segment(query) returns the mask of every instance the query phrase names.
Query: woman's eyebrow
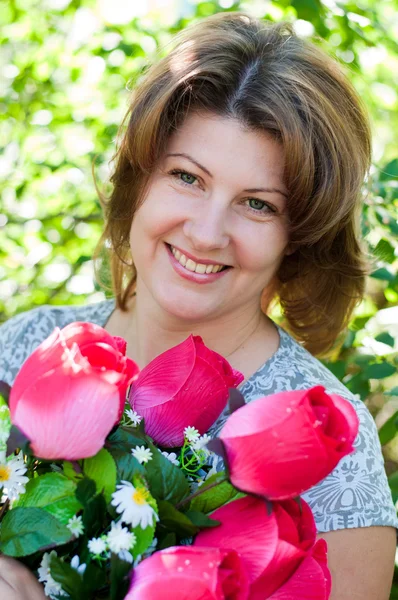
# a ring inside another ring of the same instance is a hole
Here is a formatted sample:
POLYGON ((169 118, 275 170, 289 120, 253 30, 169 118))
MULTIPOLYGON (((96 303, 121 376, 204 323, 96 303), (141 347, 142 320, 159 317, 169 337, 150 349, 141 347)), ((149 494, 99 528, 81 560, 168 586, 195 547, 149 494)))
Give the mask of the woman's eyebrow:
MULTIPOLYGON (((214 177, 207 168, 202 165, 187 153, 170 153, 165 156, 168 157, 183 157, 189 160, 211 177, 214 177)), ((242 190, 249 193, 257 193, 261 192, 272 193, 278 193, 282 195, 286 198, 288 197, 287 194, 278 188, 261 187, 259 188, 253 188, 242 190)))

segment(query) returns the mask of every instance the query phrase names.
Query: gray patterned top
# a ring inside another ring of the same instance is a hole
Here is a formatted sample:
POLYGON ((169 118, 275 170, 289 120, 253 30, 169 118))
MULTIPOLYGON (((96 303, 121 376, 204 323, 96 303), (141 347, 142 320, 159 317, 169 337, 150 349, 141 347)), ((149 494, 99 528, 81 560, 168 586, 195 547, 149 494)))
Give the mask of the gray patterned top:
MULTIPOLYGON (((379 525, 398 527, 398 521, 387 480, 379 441, 375 424, 366 406, 345 387, 329 370, 310 354, 286 332, 279 326, 280 342, 279 349, 253 376, 241 384, 240 389, 248 401, 280 391, 305 389, 319 384, 324 385, 328 392, 338 394, 352 402, 360 419, 360 429, 355 444, 355 452, 342 460, 334 471, 321 482, 305 493, 303 497, 310 505, 314 514, 318 531, 323 532, 340 529, 379 525)), ((44 339, 48 337, 56 326, 61 328, 74 321, 92 322, 101 326, 105 325, 115 306, 114 299, 84 306, 42 306, 13 317, 0 327, 0 379, 12 385, 16 375, 23 362, 44 339)), ((211 433, 218 433, 227 416, 225 412, 212 428, 211 433)))

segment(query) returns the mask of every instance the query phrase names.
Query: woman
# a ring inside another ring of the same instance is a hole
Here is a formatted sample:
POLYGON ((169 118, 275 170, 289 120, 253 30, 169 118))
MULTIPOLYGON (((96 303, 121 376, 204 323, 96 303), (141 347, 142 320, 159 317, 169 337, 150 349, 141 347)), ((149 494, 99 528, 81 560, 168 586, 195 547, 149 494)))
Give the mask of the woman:
MULTIPOLYGON (((56 327, 78 320, 92 321, 127 339, 127 354, 141 366, 194 332, 246 376, 241 388, 247 401, 284 389, 301 389, 320 384, 352 401, 362 422, 355 450, 328 478, 303 495, 313 509, 320 537, 327 539, 333 584, 331 600, 388 600, 393 570, 397 521, 386 478, 375 425, 365 406, 312 356, 327 352, 344 329, 354 307, 363 295, 366 266, 357 235, 357 219, 361 196, 361 186, 370 162, 370 138, 368 120, 359 100, 337 64, 312 45, 296 37, 289 24, 265 24, 240 13, 222 13, 184 30, 170 54, 150 69, 134 94, 117 156, 110 201, 104 203, 106 226, 95 256, 102 262, 102 249, 110 252, 113 289, 116 300, 85 307, 42 307, 13 318, 0 329, 1 377, 11 384, 24 359, 56 327), (287 327, 296 340, 272 322, 265 312, 274 298, 280 301, 287 327)), ((0 562, 0 597, 14 585, 14 599, 34 598, 28 573, 25 588, 16 575, 23 568, 4 558, 0 562)), ((214 433, 221 427, 222 419, 212 428, 214 433)))

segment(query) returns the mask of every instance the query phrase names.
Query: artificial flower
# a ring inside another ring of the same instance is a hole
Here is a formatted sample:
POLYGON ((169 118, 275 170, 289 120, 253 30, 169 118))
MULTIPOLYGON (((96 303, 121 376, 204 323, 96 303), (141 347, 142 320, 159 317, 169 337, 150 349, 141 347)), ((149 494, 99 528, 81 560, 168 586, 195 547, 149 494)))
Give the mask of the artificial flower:
POLYGON ((124 412, 132 423, 133 426, 137 426, 141 423, 142 419, 143 418, 139 415, 138 415, 136 411, 129 409, 128 409, 124 412))
POLYGON ((91 553, 95 556, 97 557, 104 553, 107 549, 107 544, 105 539, 101 538, 92 538, 88 543, 88 548, 90 552, 91 553))
POLYGON ((140 464, 144 464, 148 462, 148 461, 152 459, 153 455, 150 449, 143 446, 137 446, 137 447, 131 450, 132 455, 137 459, 140 464))
POLYGON ((139 526, 143 529, 154 524, 153 522, 158 520, 158 516, 155 510, 148 502, 152 498, 149 492, 144 486, 140 485, 135 486, 131 483, 127 481, 123 481, 117 486, 117 490, 112 495, 112 499, 111 504, 116 507, 116 511, 121 514, 121 522, 131 524, 133 528, 139 526))
POLYGON ((44 553, 38 572, 39 577, 38 578, 39 582, 44 583, 44 592, 46 596, 56 599, 60 596, 67 596, 66 592, 64 591, 59 583, 55 581, 51 575, 50 569, 50 565, 52 557, 57 555, 56 551, 54 549, 49 553, 44 553))
POLYGON ((35 456, 46 459, 58 459, 75 460, 95 455, 103 446, 106 436, 122 415, 127 388, 138 373, 138 366, 130 359, 125 356, 126 342, 121 338, 109 334, 106 330, 95 324, 75 322, 68 325, 61 330, 57 328, 26 360, 17 375, 10 394, 11 421, 29 438, 35 456))
POLYGON ((184 437, 188 442, 193 443, 197 441, 200 437, 200 433, 199 432, 196 428, 192 426, 189 426, 184 429, 184 437))
POLYGON ((83 575, 86 569, 87 565, 84 563, 80 564, 80 559, 78 555, 75 555, 71 560, 71 567, 77 571, 80 575, 83 575))
POLYGON ((225 598, 229 600, 248 600, 248 584, 242 563, 239 556, 234 550, 213 548, 206 548, 187 546, 177 546, 156 552, 142 561, 134 568, 131 579, 131 585, 125 600, 187 600, 221 600, 225 598))
POLYGON ((123 527, 120 521, 116 523, 112 522, 110 531, 107 535, 107 543, 111 552, 118 554, 123 550, 129 550, 135 545, 136 541, 136 537, 134 533, 127 530, 127 528, 123 527))
POLYGON ((170 462, 176 466, 178 466, 180 465, 179 461, 177 457, 177 454, 173 452, 169 453, 165 451, 162 451, 163 456, 165 456, 170 462))
POLYGON ((3 488, 4 493, 7 498, 12 501, 16 500, 21 494, 25 493, 25 485, 28 483, 29 479, 25 474, 27 470, 21 453, 16 456, 7 459, 4 451, 0 455, 0 489, 3 488))
POLYGON ((182 446, 184 442, 184 429, 192 425, 203 435, 217 419, 225 407, 229 396, 229 388, 236 387, 245 377, 238 371, 234 370, 222 356, 206 347, 200 337, 191 335, 183 342, 159 355, 144 368, 132 384, 130 394, 130 405, 145 419, 145 431, 156 443, 163 447, 171 447, 182 446))
POLYGON ((355 410, 350 402, 334 394, 327 394, 321 385, 307 390, 283 392, 264 397, 244 405, 229 416, 219 435, 223 445, 231 483, 240 490, 273 499, 285 499, 297 496, 322 480, 334 469, 342 458, 354 450, 353 444, 358 432, 359 421, 355 410))
POLYGON ((82 516, 74 516, 68 520, 67 527, 76 538, 77 538, 83 533, 84 529, 83 523, 82 520, 82 516))

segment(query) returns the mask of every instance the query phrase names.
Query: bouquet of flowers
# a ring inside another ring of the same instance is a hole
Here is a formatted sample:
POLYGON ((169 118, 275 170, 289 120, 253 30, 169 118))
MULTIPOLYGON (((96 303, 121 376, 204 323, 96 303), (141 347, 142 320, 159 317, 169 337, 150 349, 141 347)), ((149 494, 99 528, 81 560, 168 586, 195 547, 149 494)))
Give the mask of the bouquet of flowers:
POLYGON ((57 328, 24 362, 11 388, 1 381, 0 428, 0 552, 20 560, 38 575, 47 596, 54 599, 161 600, 296 600, 329 598, 331 586, 325 540, 316 540, 316 527, 310 507, 298 496, 329 474, 343 456, 352 452, 359 421, 352 406, 339 396, 327 394, 322 386, 303 391, 287 392, 264 397, 247 404, 236 388, 244 378, 223 357, 207 348, 200 337, 193 336, 162 354, 141 370, 125 355, 127 342, 90 323, 73 323, 61 330, 57 328), (207 433, 223 412, 227 418, 217 438, 207 433))

